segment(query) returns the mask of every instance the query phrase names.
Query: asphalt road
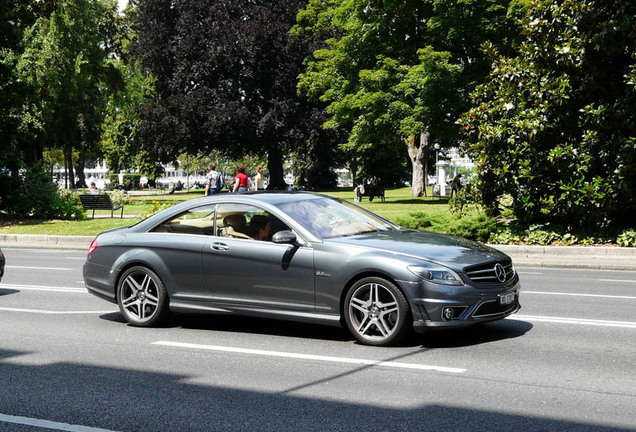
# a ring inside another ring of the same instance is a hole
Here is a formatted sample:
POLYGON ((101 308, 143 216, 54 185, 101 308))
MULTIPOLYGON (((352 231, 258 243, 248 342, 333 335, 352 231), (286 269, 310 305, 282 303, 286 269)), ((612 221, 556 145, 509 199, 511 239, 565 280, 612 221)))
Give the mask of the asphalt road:
POLYGON ((86 293, 80 273, 85 253, 74 251, 3 249, 7 258, 6 276, 0 284, 0 431, 392 431, 636 431, 636 272, 619 272, 518 268, 522 281, 522 310, 509 319, 465 330, 417 336, 399 347, 376 348, 359 345, 344 330, 311 325, 223 316, 174 316, 163 328, 141 329, 124 325, 116 307, 86 293))

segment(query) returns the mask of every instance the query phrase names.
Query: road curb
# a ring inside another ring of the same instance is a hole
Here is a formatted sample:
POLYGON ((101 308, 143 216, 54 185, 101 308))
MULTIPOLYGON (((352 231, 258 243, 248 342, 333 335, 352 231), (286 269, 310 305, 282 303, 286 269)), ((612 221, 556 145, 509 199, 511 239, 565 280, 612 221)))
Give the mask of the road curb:
POLYGON ((523 245, 488 245, 509 255, 513 260, 516 266, 522 266, 544 268, 563 268, 580 269, 636 271, 636 248, 615 247, 607 246, 545 246, 523 245))
POLYGON ((0 234, 0 247, 15 248, 47 248, 83 250, 87 250, 95 236, 66 236, 44 235, 12 234, 0 234))

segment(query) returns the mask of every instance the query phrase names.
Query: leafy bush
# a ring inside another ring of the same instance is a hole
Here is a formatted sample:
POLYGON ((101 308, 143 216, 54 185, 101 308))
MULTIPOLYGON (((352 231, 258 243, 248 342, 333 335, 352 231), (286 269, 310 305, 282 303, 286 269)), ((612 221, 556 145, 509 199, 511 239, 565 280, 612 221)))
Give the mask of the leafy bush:
POLYGON ((162 203, 158 201, 154 200, 153 200, 150 208, 147 212, 143 214, 142 218, 147 218, 158 212, 171 206, 173 204, 167 203, 162 203))
POLYGON ((514 244, 518 244, 522 243, 522 238, 518 235, 513 233, 509 230, 506 229, 504 230, 492 233, 491 234, 488 240, 488 243, 492 244, 509 245, 514 244))
POLYGON ((555 226, 548 224, 534 225, 527 229, 515 224, 510 224, 491 234, 488 242, 494 244, 521 244, 544 245, 583 245, 606 244, 618 243, 619 246, 636 246, 636 231, 632 230, 628 230, 623 232, 619 235, 614 231, 595 228, 593 232, 582 230, 573 230, 567 227, 555 226))
POLYGON ((55 219, 71 219, 75 218, 80 219, 86 216, 78 197, 66 192, 59 192, 56 186, 51 182, 49 174, 42 170, 40 165, 26 169, 20 176, 9 176, 3 175, 3 181, 7 181, 8 186, 5 190, 6 194, 3 201, 3 206, 9 217, 20 218, 55 219))
POLYGON ((55 218, 67 220, 73 219, 80 220, 86 220, 86 212, 83 207, 79 198, 79 195, 67 190, 59 190, 58 195, 59 199, 53 202, 53 213, 55 218))
POLYGON ((403 217, 396 219, 396 223, 401 226, 408 229, 425 229, 431 227, 432 223, 429 215, 422 212, 418 212, 416 213, 409 213, 407 217, 403 217))
POLYGON ((421 212, 409 213, 407 217, 399 218, 395 221, 401 226, 410 229, 431 229, 434 231, 484 242, 488 240, 492 232, 497 229, 498 223, 496 219, 488 217, 484 215, 477 215, 468 217, 464 217, 460 219, 452 218, 444 220, 443 218, 433 220, 428 214, 421 212))
POLYGON ((129 204, 130 201, 128 196, 124 190, 113 190, 108 193, 114 205, 124 205, 129 204))
POLYGON ((485 242, 489 240, 491 233, 497 229, 498 223, 496 219, 482 215, 470 217, 464 217, 458 220, 448 228, 447 233, 452 235, 482 242, 485 242))
POLYGON ((630 229, 632 230, 627 230, 622 232, 617 238, 617 242, 619 246, 626 247, 636 247, 636 230, 630 229))

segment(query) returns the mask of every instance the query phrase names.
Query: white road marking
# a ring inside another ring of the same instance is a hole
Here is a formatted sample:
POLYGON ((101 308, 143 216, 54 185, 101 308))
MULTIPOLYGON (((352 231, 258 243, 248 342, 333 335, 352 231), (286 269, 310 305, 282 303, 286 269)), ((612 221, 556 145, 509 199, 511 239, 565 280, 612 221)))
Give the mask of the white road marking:
POLYGON ((101 311, 61 311, 43 310, 16 308, 0 307, 0 311, 13 312, 31 313, 38 314, 57 315, 61 315, 92 314, 98 314, 111 313, 115 310, 101 311))
POLYGON ((517 271, 518 274, 525 275, 543 275, 543 273, 539 272, 533 272, 521 271, 517 271))
POLYGON ((567 296, 582 297, 605 298, 616 299, 635 300, 636 296, 625 296, 611 295, 591 294, 571 293, 555 292, 533 291, 528 291, 522 290, 522 294, 531 294, 548 295, 567 296))
POLYGON ((24 266, 16 266, 10 265, 12 266, 7 266, 4 268, 11 269, 20 269, 41 270, 47 270, 66 271, 71 271, 74 269, 72 268, 48 267, 44 267, 24 266))
POLYGON ((599 279, 599 281, 604 282, 610 282, 627 283, 636 283, 636 280, 626 280, 608 279, 599 279))
POLYGON ((4 288, 21 290, 42 291, 65 292, 82 293, 84 294, 88 292, 86 288, 59 287, 58 287, 31 285, 7 284, 1 284, 0 289, 4 288))
POLYGON ((15 416, 3 414, 0 414, 0 422, 10 423, 23 425, 27 425, 42 428, 71 432, 114 432, 116 431, 79 425, 75 425, 32 418, 20 416, 15 416))
POLYGON ((320 361, 338 363, 388 367, 402 369, 434 371, 460 374, 466 372, 467 369, 448 367, 407 363, 362 359, 338 357, 315 355, 296 353, 260 350, 208 345, 195 344, 165 341, 157 341, 152 344, 157 345, 173 347, 205 350, 234 353, 262 356, 320 361))
POLYGON ((603 320, 581 319, 561 317, 538 316, 522 315, 515 315, 507 318, 508 319, 513 319, 539 322, 556 323, 565 324, 584 325, 589 326, 612 327, 636 329, 636 322, 613 321, 603 320))

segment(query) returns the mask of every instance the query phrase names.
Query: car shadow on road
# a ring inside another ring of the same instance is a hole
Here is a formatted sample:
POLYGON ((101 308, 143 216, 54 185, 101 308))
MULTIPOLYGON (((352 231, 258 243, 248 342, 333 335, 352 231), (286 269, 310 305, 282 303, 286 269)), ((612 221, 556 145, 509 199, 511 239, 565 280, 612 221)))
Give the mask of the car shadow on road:
POLYGON ((532 324, 528 322, 519 320, 506 319, 460 329, 440 330, 432 331, 423 335, 417 336, 422 346, 426 348, 454 348, 478 345, 521 337, 533 328, 532 324))
POLYGON ((314 324, 262 318, 210 315, 191 315, 173 314, 167 321, 166 326, 173 327, 180 327, 189 329, 210 330, 225 332, 233 332, 270 335, 288 337, 340 341, 352 341, 353 337, 343 328, 314 324))
MULTIPOLYGON (((192 330, 212 331, 232 333, 258 334, 283 337, 359 343, 345 328, 314 324, 263 318, 217 315, 181 314, 172 314, 160 327, 165 328, 182 328, 192 330)), ((462 329, 447 329, 430 331, 424 334, 412 334, 407 338, 399 342, 396 346, 407 348, 417 347, 428 348, 453 348, 483 344, 520 337, 532 329, 532 324, 524 321, 508 319, 474 326, 462 329)), ((125 323, 125 319, 117 312, 100 315, 106 321, 125 323)))
POLYGON ((11 289, 0 288, 0 296, 15 294, 19 293, 20 292, 19 290, 11 289))

